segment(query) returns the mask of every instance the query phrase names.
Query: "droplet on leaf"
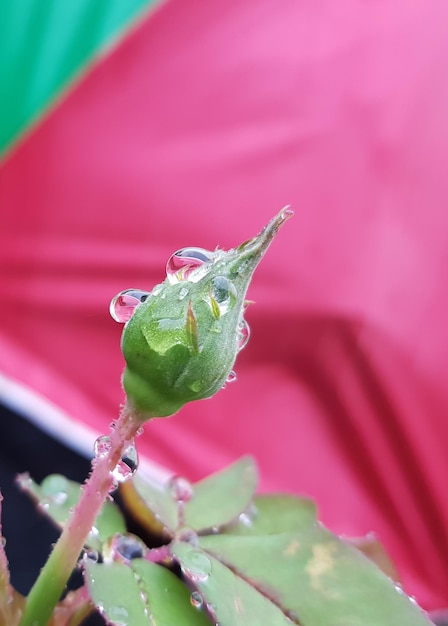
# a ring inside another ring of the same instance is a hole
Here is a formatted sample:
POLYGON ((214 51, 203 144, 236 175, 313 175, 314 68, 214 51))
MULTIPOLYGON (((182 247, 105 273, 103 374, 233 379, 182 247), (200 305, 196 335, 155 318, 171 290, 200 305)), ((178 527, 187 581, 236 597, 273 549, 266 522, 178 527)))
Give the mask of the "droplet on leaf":
POLYGON ((184 557, 181 563, 181 568, 184 575, 192 582, 206 582, 212 571, 212 564, 210 559, 206 554, 199 550, 193 548, 184 554, 184 557))
POLYGON ((193 591, 190 597, 190 601, 193 607, 197 609, 201 609, 203 605, 203 598, 201 594, 197 591, 193 591))

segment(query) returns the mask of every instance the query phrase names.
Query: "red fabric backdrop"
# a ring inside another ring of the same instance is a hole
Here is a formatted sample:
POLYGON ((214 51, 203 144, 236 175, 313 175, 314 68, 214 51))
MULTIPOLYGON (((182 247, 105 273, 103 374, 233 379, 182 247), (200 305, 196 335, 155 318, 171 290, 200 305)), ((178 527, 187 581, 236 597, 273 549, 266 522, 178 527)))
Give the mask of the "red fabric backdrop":
POLYGON ((427 608, 448 605, 447 388, 448 339, 446 282, 448 262, 447 202, 448 196, 448 6, 445 1, 341 2, 275 1, 173 2, 168 3, 101 62, 7 160, 0 172, 2 292, 0 367, 5 374, 28 385, 98 431, 105 431, 123 398, 119 383, 122 361, 119 349, 120 327, 107 316, 108 302, 117 291, 130 287, 149 289, 164 278, 163 266, 171 252, 186 245, 232 247, 252 235, 283 205, 290 203, 297 216, 285 226, 256 275, 249 297, 256 301, 247 314, 253 337, 237 361, 238 380, 211 400, 190 405, 172 419, 151 424, 139 442, 142 453, 195 480, 248 451, 258 457, 263 487, 309 494, 317 500, 323 521, 336 531, 355 535, 374 529, 397 561, 407 587, 427 608))

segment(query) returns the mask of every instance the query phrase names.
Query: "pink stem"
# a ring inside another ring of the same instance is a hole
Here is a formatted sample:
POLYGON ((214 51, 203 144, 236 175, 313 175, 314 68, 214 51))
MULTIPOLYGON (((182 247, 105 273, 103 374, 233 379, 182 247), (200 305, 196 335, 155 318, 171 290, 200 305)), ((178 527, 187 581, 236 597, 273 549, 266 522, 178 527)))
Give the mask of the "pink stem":
POLYGON ((65 525, 59 539, 39 575, 28 596, 20 626, 46 626, 57 603, 66 585, 67 581, 79 558, 88 535, 92 528, 107 496, 114 486, 113 471, 119 462, 124 451, 133 440, 142 422, 135 417, 128 407, 125 407, 110 435, 110 449, 104 457, 96 458, 92 463, 92 472, 82 489, 81 497, 71 516, 65 525))

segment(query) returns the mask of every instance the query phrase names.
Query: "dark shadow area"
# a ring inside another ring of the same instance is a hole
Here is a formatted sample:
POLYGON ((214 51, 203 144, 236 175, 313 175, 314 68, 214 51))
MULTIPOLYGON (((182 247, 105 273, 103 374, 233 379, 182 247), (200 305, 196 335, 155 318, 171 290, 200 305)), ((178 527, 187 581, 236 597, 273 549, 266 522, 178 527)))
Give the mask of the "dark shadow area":
MULTIPOLYGON (((15 478, 19 473, 28 472, 33 479, 40 483, 47 474, 60 473, 72 480, 83 482, 90 471, 90 461, 62 445, 46 434, 22 417, 0 404, 0 489, 4 498, 2 505, 2 518, 3 534, 6 539, 6 550, 11 572, 11 583, 21 594, 27 594, 59 533, 49 520, 37 511, 33 503, 15 484, 15 478)), ((85 621, 84 626, 99 626, 105 624, 100 616, 96 615, 85 621)), ((78 586, 81 582, 79 574, 72 577, 71 586, 78 586)))

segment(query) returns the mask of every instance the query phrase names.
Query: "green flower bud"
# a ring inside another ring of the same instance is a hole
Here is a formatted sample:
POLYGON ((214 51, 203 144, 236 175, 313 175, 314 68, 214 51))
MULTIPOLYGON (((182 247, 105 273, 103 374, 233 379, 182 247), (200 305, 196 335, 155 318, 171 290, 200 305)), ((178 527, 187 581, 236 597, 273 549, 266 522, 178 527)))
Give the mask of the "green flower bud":
POLYGON ((187 402, 213 396, 225 383, 230 374, 247 327, 243 317, 246 292, 254 271, 282 224, 294 213, 285 208, 254 238, 229 251, 218 250, 211 252, 198 248, 185 248, 172 255, 167 264, 167 279, 148 294, 134 290, 123 292, 112 301, 111 312, 119 322, 131 317, 125 325, 121 345, 126 364, 123 376, 123 384, 129 404, 142 420, 174 414, 187 402), (124 309, 134 312, 120 317, 113 311, 119 302, 124 309))

